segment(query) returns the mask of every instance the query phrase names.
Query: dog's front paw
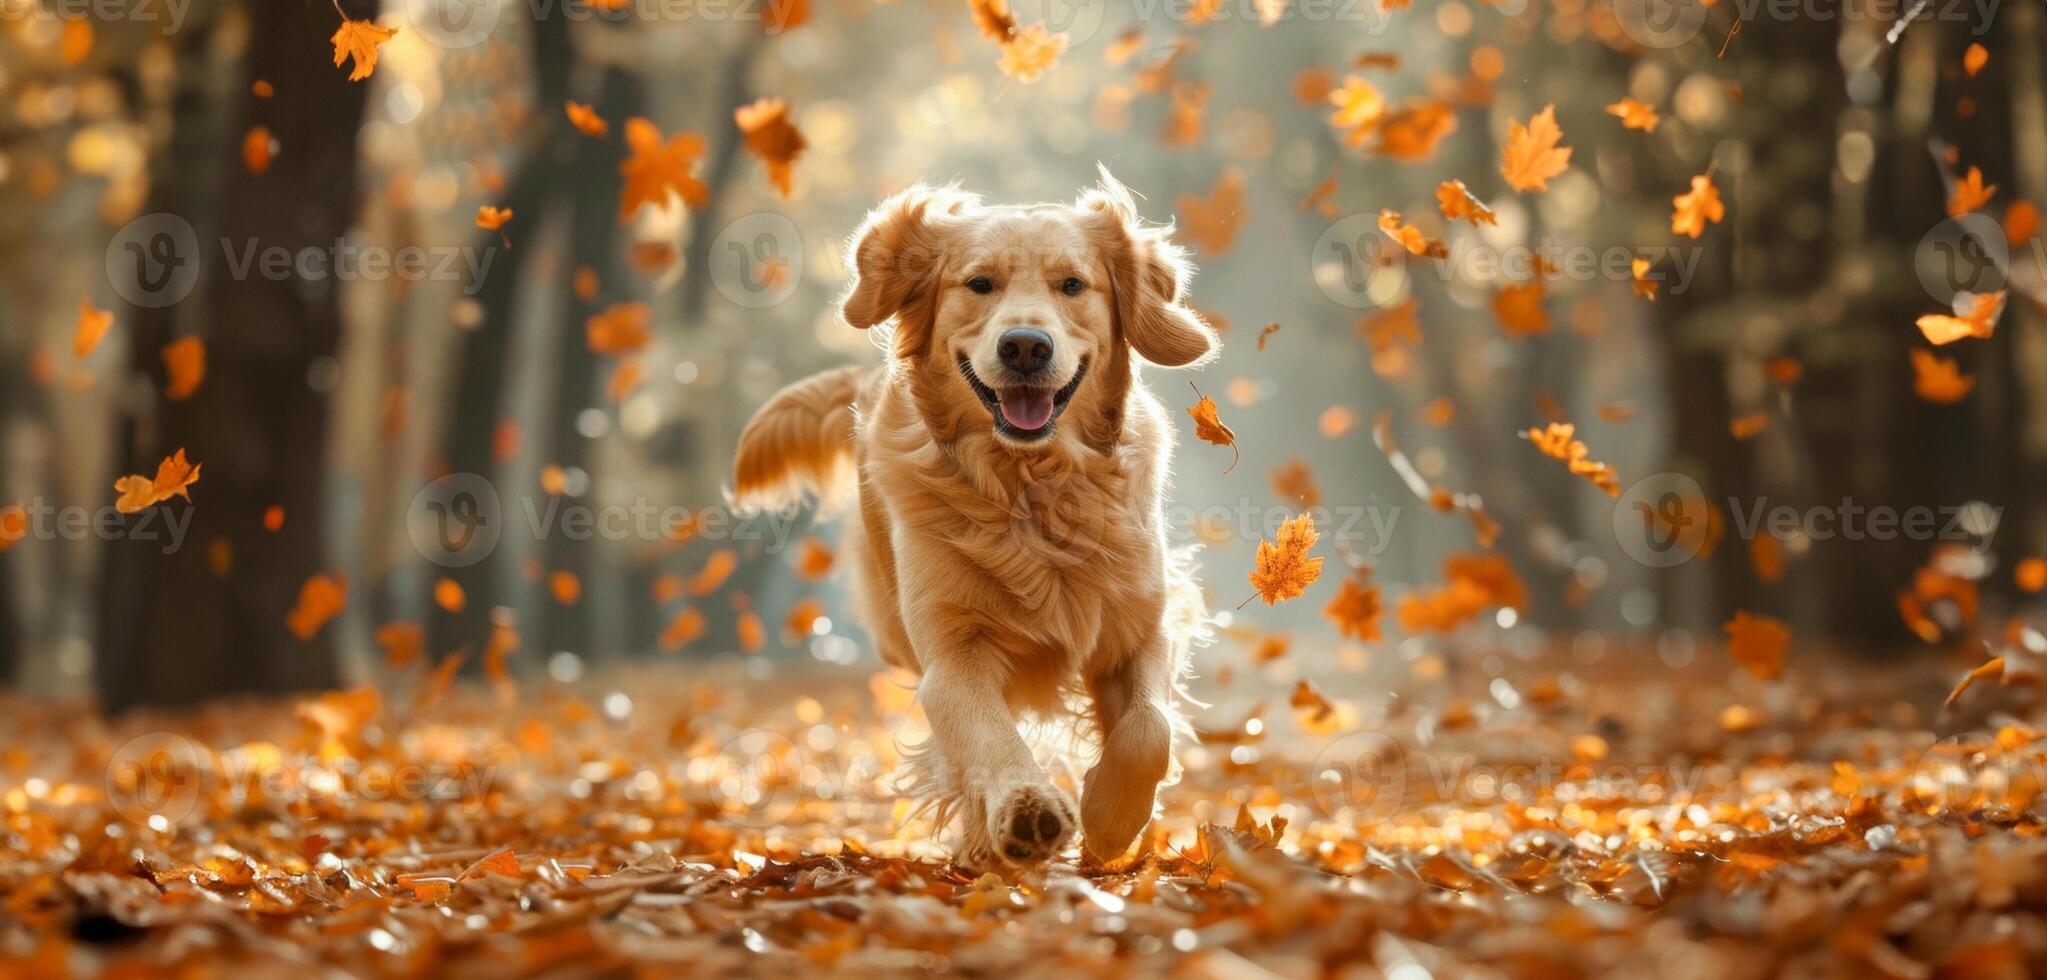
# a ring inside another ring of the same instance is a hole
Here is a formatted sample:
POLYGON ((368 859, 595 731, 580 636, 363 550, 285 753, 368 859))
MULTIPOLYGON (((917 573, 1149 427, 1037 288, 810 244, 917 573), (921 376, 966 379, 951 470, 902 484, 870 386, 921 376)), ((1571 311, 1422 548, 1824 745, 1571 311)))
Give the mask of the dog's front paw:
POLYGON ((989 838, 1002 859, 1014 865, 1025 866, 1037 864, 1057 854, 1071 838, 1078 824, 1075 807, 1063 791, 1048 785, 1025 785, 1011 790, 990 810, 988 822, 989 838))

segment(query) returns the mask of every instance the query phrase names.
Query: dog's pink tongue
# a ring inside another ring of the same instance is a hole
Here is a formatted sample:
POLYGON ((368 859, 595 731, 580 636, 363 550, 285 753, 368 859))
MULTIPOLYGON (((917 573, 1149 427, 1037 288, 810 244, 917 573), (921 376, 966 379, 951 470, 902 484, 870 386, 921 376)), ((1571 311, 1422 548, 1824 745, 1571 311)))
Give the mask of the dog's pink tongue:
POLYGON ((1004 419, 1012 426, 1020 430, 1031 431, 1042 428, 1049 421, 1053 411, 1053 392, 1042 389, 1013 389, 1003 393, 1000 400, 1000 406, 1004 419))

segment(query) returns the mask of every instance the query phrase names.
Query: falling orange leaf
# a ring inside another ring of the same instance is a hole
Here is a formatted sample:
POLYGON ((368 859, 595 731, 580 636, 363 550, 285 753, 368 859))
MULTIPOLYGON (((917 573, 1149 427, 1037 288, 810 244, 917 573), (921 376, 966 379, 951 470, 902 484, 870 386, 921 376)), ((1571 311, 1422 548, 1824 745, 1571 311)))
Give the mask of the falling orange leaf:
POLYGON ((133 513, 176 496, 190 501, 189 488, 199 479, 201 466, 187 461, 185 450, 181 448, 161 461, 154 478, 137 475, 123 477, 116 481, 115 488, 119 496, 116 502, 116 509, 123 513, 133 513))
POLYGON ((1274 493, 1279 497, 1302 508, 1312 508, 1320 505, 1322 497, 1311 470, 1305 460, 1295 458, 1276 468, 1269 475, 1274 493))
POLYGON ((1219 256, 1229 251, 1248 212, 1243 203, 1244 177, 1236 168, 1227 168, 1222 172, 1207 198, 1192 194, 1181 194, 1175 199, 1180 231, 1205 256, 1219 256))
POLYGON ((1927 350, 1915 348, 1909 352, 1915 376, 1914 385, 1916 394, 1923 400, 1939 404, 1953 404, 1966 396, 1973 386, 1975 379, 1961 375, 1955 359, 1941 357, 1927 350))
POLYGON ((1767 426, 1769 419, 1767 413, 1756 412, 1733 419, 1728 423, 1731 436, 1738 441, 1744 441, 1759 433, 1767 426))
POLYGON ((786 99, 767 97, 735 110, 735 120, 744 137, 747 148, 766 163, 770 180, 786 200, 792 193, 793 165, 806 146, 805 139, 789 119, 789 107, 786 99))
POLYGON ((1268 605, 1300 596, 1320 575, 1323 559, 1307 555, 1319 538, 1310 514, 1305 513, 1282 523, 1275 541, 1260 541, 1254 557, 1255 567, 1249 574, 1249 581, 1259 593, 1251 598, 1263 598, 1268 605))
POLYGON ((1511 123, 1508 140, 1503 150, 1502 174, 1510 186, 1520 191, 1546 191, 1547 180, 1563 172, 1568 166, 1572 150, 1558 145, 1563 134, 1554 117, 1554 105, 1548 105, 1525 124, 1511 123))
POLYGON ((1980 209, 1988 204, 1997 188, 1995 184, 1985 185, 1979 167, 1970 166, 1966 173, 1955 185, 1947 204, 1947 213, 1953 218, 1980 209))
POLYGON ((2033 237, 2039 226, 2039 211, 2031 202, 2024 200, 2017 200, 2007 207, 2003 223, 2008 244, 2015 247, 2021 246, 2033 237))
POLYGON ((1718 191, 1709 174, 1701 174, 1691 178, 1691 190, 1673 199, 1674 206, 1671 227, 1673 233, 1699 238, 1708 222, 1719 223, 1724 216, 1724 206, 1718 191))
POLYGON ((1381 209, 1377 224, 1382 232, 1404 247, 1410 254, 1419 256, 1424 255, 1436 258, 1447 258, 1448 250, 1442 241, 1427 239, 1418 228, 1405 224, 1399 212, 1381 209))
POLYGON ((203 381, 205 373, 205 344, 198 336, 185 336, 166 345, 160 352, 166 371, 165 398, 175 401, 187 399, 195 393, 203 381))
POLYGON ((2029 557, 2018 561, 2014 568, 2014 580, 2019 588, 2028 593, 2038 593, 2047 589, 2047 559, 2036 557, 2029 557))
POLYGON ((397 33, 396 28, 385 28, 368 21, 349 20, 345 18, 330 39, 334 50, 333 65, 338 68, 348 59, 353 58, 354 66, 347 79, 351 81, 360 81, 369 77, 378 65, 378 46, 391 40, 397 33))
POLYGON ((1034 24, 1012 32, 1001 44, 1002 53, 997 66, 1005 75, 1025 83, 1032 82, 1056 65, 1068 42, 1066 34, 1053 34, 1042 24, 1034 24))
POLYGON ((626 141, 632 155, 619 166, 624 179, 620 208, 621 220, 629 219, 644 204, 665 211, 669 208, 671 195, 679 196, 688 207, 702 207, 709 202, 709 189, 693 174, 696 161, 705 151, 705 141, 695 133, 678 133, 664 143, 659 129, 650 121, 639 116, 627 120, 625 131, 626 141))
POLYGON ((1545 454, 1567 463, 1568 471, 1584 478, 1610 496, 1618 496, 1620 490, 1613 467, 1589 459, 1587 445, 1574 438, 1575 426, 1568 423, 1552 422, 1544 429, 1530 428, 1525 434, 1532 444, 1545 454))
POLYGON ((550 574, 548 582, 550 593, 557 602, 565 606, 574 606, 579 602, 582 595, 582 586, 579 578, 573 571, 559 570, 550 574))
POLYGON ((738 567, 738 553, 729 547, 712 553, 701 570, 687 582, 687 590, 690 595, 699 596, 707 595, 717 590, 738 567))
POLYGON ((466 593, 461 584, 452 579, 443 577, 436 582, 433 593, 436 604, 449 613, 461 613, 466 607, 466 593))
POLYGON ((303 583, 294 608, 287 613, 286 626, 301 642, 310 642, 323 626, 345 608, 347 587, 345 577, 330 577, 325 574, 315 574, 303 583))
POLYGON ((1375 133, 1386 113, 1386 103, 1376 87, 1359 75, 1347 75, 1342 86, 1329 92, 1326 99, 1338 108, 1329 118, 1330 125, 1339 130, 1348 130, 1343 141, 1350 146, 1358 146, 1375 133))
POLYGON ((1240 459, 1240 451, 1236 445, 1233 431, 1219 419, 1218 407, 1212 399, 1204 395, 1195 387, 1198 401, 1196 405, 1186 409, 1195 422, 1197 438, 1212 445, 1227 446, 1233 449, 1233 462, 1223 473, 1227 473, 1234 469, 1240 459))
POLYGON ((1323 614, 1344 637, 1359 641, 1375 641, 1380 639, 1378 620, 1382 610, 1379 589, 1367 583, 1346 578, 1340 583, 1338 594, 1323 608, 1323 614))
POLYGON ((1493 311, 1506 333, 1516 337, 1546 334, 1552 325, 1542 304, 1546 294, 1546 285, 1539 281, 1504 285, 1494 296, 1493 311))
POLYGON ((418 623, 394 621, 378 628, 375 634, 375 640, 383 649, 386 664, 395 669, 406 669, 416 662, 424 646, 424 631, 418 623))
POLYGON ((575 128, 586 135, 601 137, 608 133, 608 122, 595 112, 591 106, 573 101, 566 101, 565 106, 566 116, 575 128))
POLYGON ((1649 301, 1654 302, 1657 296, 1659 283, 1647 277, 1652 265, 1651 259, 1643 258, 1636 258, 1631 261, 1631 276, 1633 292, 1637 295, 1646 297, 1649 301))
POLYGON ((669 622, 660 635, 657 642, 663 650, 672 652, 681 648, 703 635, 706 629, 706 622, 701 612, 694 608, 686 608, 679 613, 669 622))
POLYGON ((1782 675, 1791 632, 1781 621, 1765 616, 1754 616, 1738 610, 1734 617, 1723 626, 1728 638, 1728 649, 1731 657, 1752 675, 1761 680, 1775 680, 1782 675))
POLYGON ((1979 43, 1972 43, 1965 51, 1963 59, 1963 66, 1967 75, 1974 78, 1987 64, 1989 60, 1989 52, 1979 43))
POLYGON ((830 573, 835 561, 835 556, 831 548, 821 539, 814 537, 806 537, 802 543, 800 555, 797 564, 798 577, 808 581, 815 581, 823 578, 830 573))
POLYGON ((1978 294, 1958 293, 1954 301, 1957 315, 1931 314, 1920 316, 1915 324, 1926 339, 1935 346, 1942 346, 1964 338, 1986 339, 1994 335, 1996 322, 2004 308, 2007 292, 2000 290, 1993 293, 1978 294))
POLYGON ((1774 534, 1765 532, 1749 539, 1749 555, 1752 569, 1759 580, 1767 584, 1773 584, 1781 580, 1784 574, 1784 558, 1780 543, 1774 534))
POLYGON ((613 304, 600 313, 591 315, 586 322, 586 339, 591 351, 600 355, 619 356, 638 352, 651 341, 651 311, 647 304, 640 302, 621 302, 613 304))
POLYGON ((273 533, 282 529, 285 517, 284 508, 278 505, 271 505, 265 509, 262 518, 262 524, 266 530, 273 533))
POLYGON ((1944 702, 1944 708, 1951 708, 1964 693, 1978 681, 1992 678, 2001 679, 2005 676, 2006 663, 2003 657, 1995 657, 1968 672, 1952 690, 1944 702))
POLYGON ((12 548, 28 534, 28 519, 26 509, 18 505, 10 505, 0 509, 0 553, 4 553, 12 548))
POLYGON ((475 220, 476 227, 486 230, 501 231, 505 223, 513 217, 514 213, 511 209, 500 208, 493 206, 486 205, 479 207, 475 220))
POLYGON ((644 365, 638 357, 628 357, 621 360, 607 382, 607 395, 613 402, 623 402, 638 386, 644 377, 644 365))
POLYGON ((1407 105, 1386 115, 1376 129, 1378 140, 1372 151, 1377 155, 1398 161, 1415 162, 1432 157, 1440 141, 1455 131, 1457 123, 1453 107, 1440 101, 1424 101, 1407 105))
POLYGON ((1451 179, 1439 184, 1436 191, 1440 211, 1446 219, 1454 220, 1463 219, 1473 226, 1484 225, 1497 225, 1497 217, 1493 211, 1473 195, 1460 179, 1451 179))
POLYGON ((270 131, 264 126, 253 126, 245 134, 241 149, 245 168, 251 175, 261 175, 267 172, 272 161, 274 140, 270 131))
POLYGON ((113 323, 113 315, 111 311, 95 309, 88 300, 81 302, 74 335, 73 351, 76 357, 82 359, 91 354, 99 345, 113 323))
POLYGON ((1626 97, 1605 107, 1607 113, 1619 118, 1624 128, 1653 133, 1660 120, 1656 108, 1626 97))

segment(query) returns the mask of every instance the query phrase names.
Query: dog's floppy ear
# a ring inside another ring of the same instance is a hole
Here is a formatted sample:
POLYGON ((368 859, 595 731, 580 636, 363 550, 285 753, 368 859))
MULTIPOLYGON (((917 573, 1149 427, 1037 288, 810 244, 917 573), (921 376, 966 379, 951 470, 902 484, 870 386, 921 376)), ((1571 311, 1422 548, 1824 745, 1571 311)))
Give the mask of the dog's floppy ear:
POLYGON ((1197 365, 1215 356, 1220 344, 1212 330, 1184 303, 1185 288, 1192 271, 1184 250, 1170 241, 1171 226, 1147 224, 1138 213, 1131 192, 1102 167, 1099 186, 1082 196, 1077 206, 1095 213, 1097 238, 1109 260, 1117 317, 1127 342, 1144 360, 1166 367, 1197 365))
POLYGON ((921 351, 922 343, 918 338, 929 333, 929 302, 935 295, 945 237, 943 221, 976 202, 976 198, 953 187, 934 188, 920 183, 893 195, 870 212, 852 239, 846 263, 853 276, 840 308, 845 321, 862 330, 898 318, 897 354, 906 356, 921 351))

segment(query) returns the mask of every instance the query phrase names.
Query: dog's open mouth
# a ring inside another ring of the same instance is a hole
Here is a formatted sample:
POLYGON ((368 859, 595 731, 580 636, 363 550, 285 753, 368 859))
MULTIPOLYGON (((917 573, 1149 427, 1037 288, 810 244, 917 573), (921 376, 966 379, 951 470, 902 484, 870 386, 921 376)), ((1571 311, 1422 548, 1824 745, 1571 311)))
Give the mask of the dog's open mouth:
POLYGON ((1026 385, 1007 385, 999 390, 987 384, 974 372, 968 359, 963 356, 958 359, 960 371, 977 396, 992 415, 998 431, 1017 440, 1035 441, 1051 434, 1053 421, 1060 415, 1087 374, 1088 364, 1083 360, 1070 381, 1060 388, 1026 385))

